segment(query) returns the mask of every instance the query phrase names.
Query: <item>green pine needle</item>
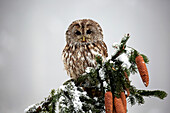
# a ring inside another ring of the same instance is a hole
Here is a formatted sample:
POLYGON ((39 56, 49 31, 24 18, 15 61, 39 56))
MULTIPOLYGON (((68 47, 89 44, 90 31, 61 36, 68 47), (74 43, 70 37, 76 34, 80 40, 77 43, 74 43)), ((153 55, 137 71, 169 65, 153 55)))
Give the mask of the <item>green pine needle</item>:
POLYGON ((148 65, 149 61, 149 60, 147 56, 143 54, 139 54, 143 57, 145 63, 147 63, 148 65))
POLYGON ((167 97, 167 93, 164 91, 157 90, 153 91, 141 90, 139 90, 136 92, 143 96, 152 96, 160 98, 161 99, 165 99, 163 98, 167 97))

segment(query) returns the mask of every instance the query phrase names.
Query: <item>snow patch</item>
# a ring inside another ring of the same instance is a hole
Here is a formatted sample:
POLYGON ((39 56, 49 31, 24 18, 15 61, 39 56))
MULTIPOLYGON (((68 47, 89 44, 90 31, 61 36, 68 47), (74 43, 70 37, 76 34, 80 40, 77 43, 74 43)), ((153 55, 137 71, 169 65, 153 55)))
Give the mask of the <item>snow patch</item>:
POLYGON ((119 43, 115 42, 112 44, 113 49, 114 48, 115 49, 119 49, 119 43))
POLYGON ((108 84, 105 80, 103 83, 103 87, 105 87, 106 88, 108 84))
POLYGON ((130 61, 129 63, 129 59, 127 55, 127 54, 124 53, 122 54, 118 57, 119 60, 123 62, 122 67, 128 68, 128 70, 131 65, 130 61))
POLYGON ((120 45, 116 42, 112 44, 113 50, 112 56, 113 56, 117 53, 120 48, 119 49, 120 45))
POLYGON ((91 69, 93 69, 93 67, 87 67, 85 71, 86 73, 90 73, 91 69))
POLYGON ((91 52, 92 54, 102 56, 99 52, 97 52, 92 49, 91 52))
POLYGON ((33 104, 29 106, 24 110, 24 113, 28 113, 28 110, 36 106, 36 104, 33 104))
POLYGON ((74 107, 74 111, 76 111, 76 113, 79 112, 84 113, 82 108, 83 104, 80 99, 81 96, 83 96, 87 98, 90 98, 88 97, 86 92, 82 92, 78 90, 79 89, 75 86, 74 82, 72 82, 64 86, 60 86, 59 91, 58 89, 58 93, 63 91, 68 92, 69 92, 69 96, 68 98, 64 96, 66 95, 61 95, 58 102, 60 104, 56 104, 58 108, 59 107, 60 108, 59 111, 64 111, 65 108, 67 108, 67 109, 71 107, 69 106, 73 106, 74 107))
POLYGON ((104 77, 105 73, 102 68, 99 70, 99 75, 102 81, 103 79, 104 81, 104 77))
POLYGON ((82 109, 82 102, 81 102, 79 97, 80 97, 81 92, 76 89, 75 89, 74 93, 74 97, 75 97, 73 102, 75 110, 78 111, 76 110, 82 109))

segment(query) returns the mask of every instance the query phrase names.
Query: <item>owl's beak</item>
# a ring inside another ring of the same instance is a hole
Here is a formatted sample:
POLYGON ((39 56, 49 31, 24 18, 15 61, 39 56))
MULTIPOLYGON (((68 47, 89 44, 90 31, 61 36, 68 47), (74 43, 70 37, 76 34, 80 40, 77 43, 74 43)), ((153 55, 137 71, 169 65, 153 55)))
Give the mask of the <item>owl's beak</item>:
POLYGON ((85 42, 86 40, 85 36, 84 35, 82 41, 85 42))

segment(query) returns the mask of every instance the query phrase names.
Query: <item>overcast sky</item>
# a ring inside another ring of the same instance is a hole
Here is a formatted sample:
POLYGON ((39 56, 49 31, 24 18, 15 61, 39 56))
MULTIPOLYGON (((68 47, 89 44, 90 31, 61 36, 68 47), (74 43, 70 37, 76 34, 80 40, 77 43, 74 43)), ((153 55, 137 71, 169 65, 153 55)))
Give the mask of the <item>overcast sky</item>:
MULTIPOLYGON (((147 88, 144 86, 139 75, 132 75, 130 79, 137 88, 149 90, 159 89, 167 91, 170 95, 170 59, 169 61, 170 49, 169 45, 170 39, 170 0, 99 0, 25 0, 0 0, 0 113, 22 113, 27 106, 41 101, 49 95, 50 90, 54 88, 57 89, 65 81, 70 78, 66 74, 61 58, 62 51, 66 43, 65 40, 65 32, 70 23, 75 20, 85 18, 89 18, 98 22, 101 26, 104 32, 104 40, 108 47, 109 55, 113 52, 111 45, 115 42, 120 42, 120 40, 126 33, 130 33, 131 37, 127 44, 130 46, 135 48, 142 53, 148 56, 150 60, 148 67, 150 79, 150 83, 147 88)), ((170 99, 169 95, 164 101, 154 98, 146 98, 145 104, 140 106, 136 105, 131 107, 129 104, 128 109, 128 113, 165 113, 169 112, 170 99)))

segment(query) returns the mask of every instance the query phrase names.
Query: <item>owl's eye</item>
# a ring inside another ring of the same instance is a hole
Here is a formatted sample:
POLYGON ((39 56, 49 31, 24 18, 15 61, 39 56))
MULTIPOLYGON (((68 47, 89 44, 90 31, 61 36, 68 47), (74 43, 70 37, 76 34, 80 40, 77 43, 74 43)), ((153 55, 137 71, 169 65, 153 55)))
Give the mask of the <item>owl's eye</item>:
POLYGON ((77 35, 81 35, 81 32, 77 30, 75 33, 77 35))
POLYGON ((86 32, 87 34, 91 34, 93 32, 91 30, 87 30, 86 32))

